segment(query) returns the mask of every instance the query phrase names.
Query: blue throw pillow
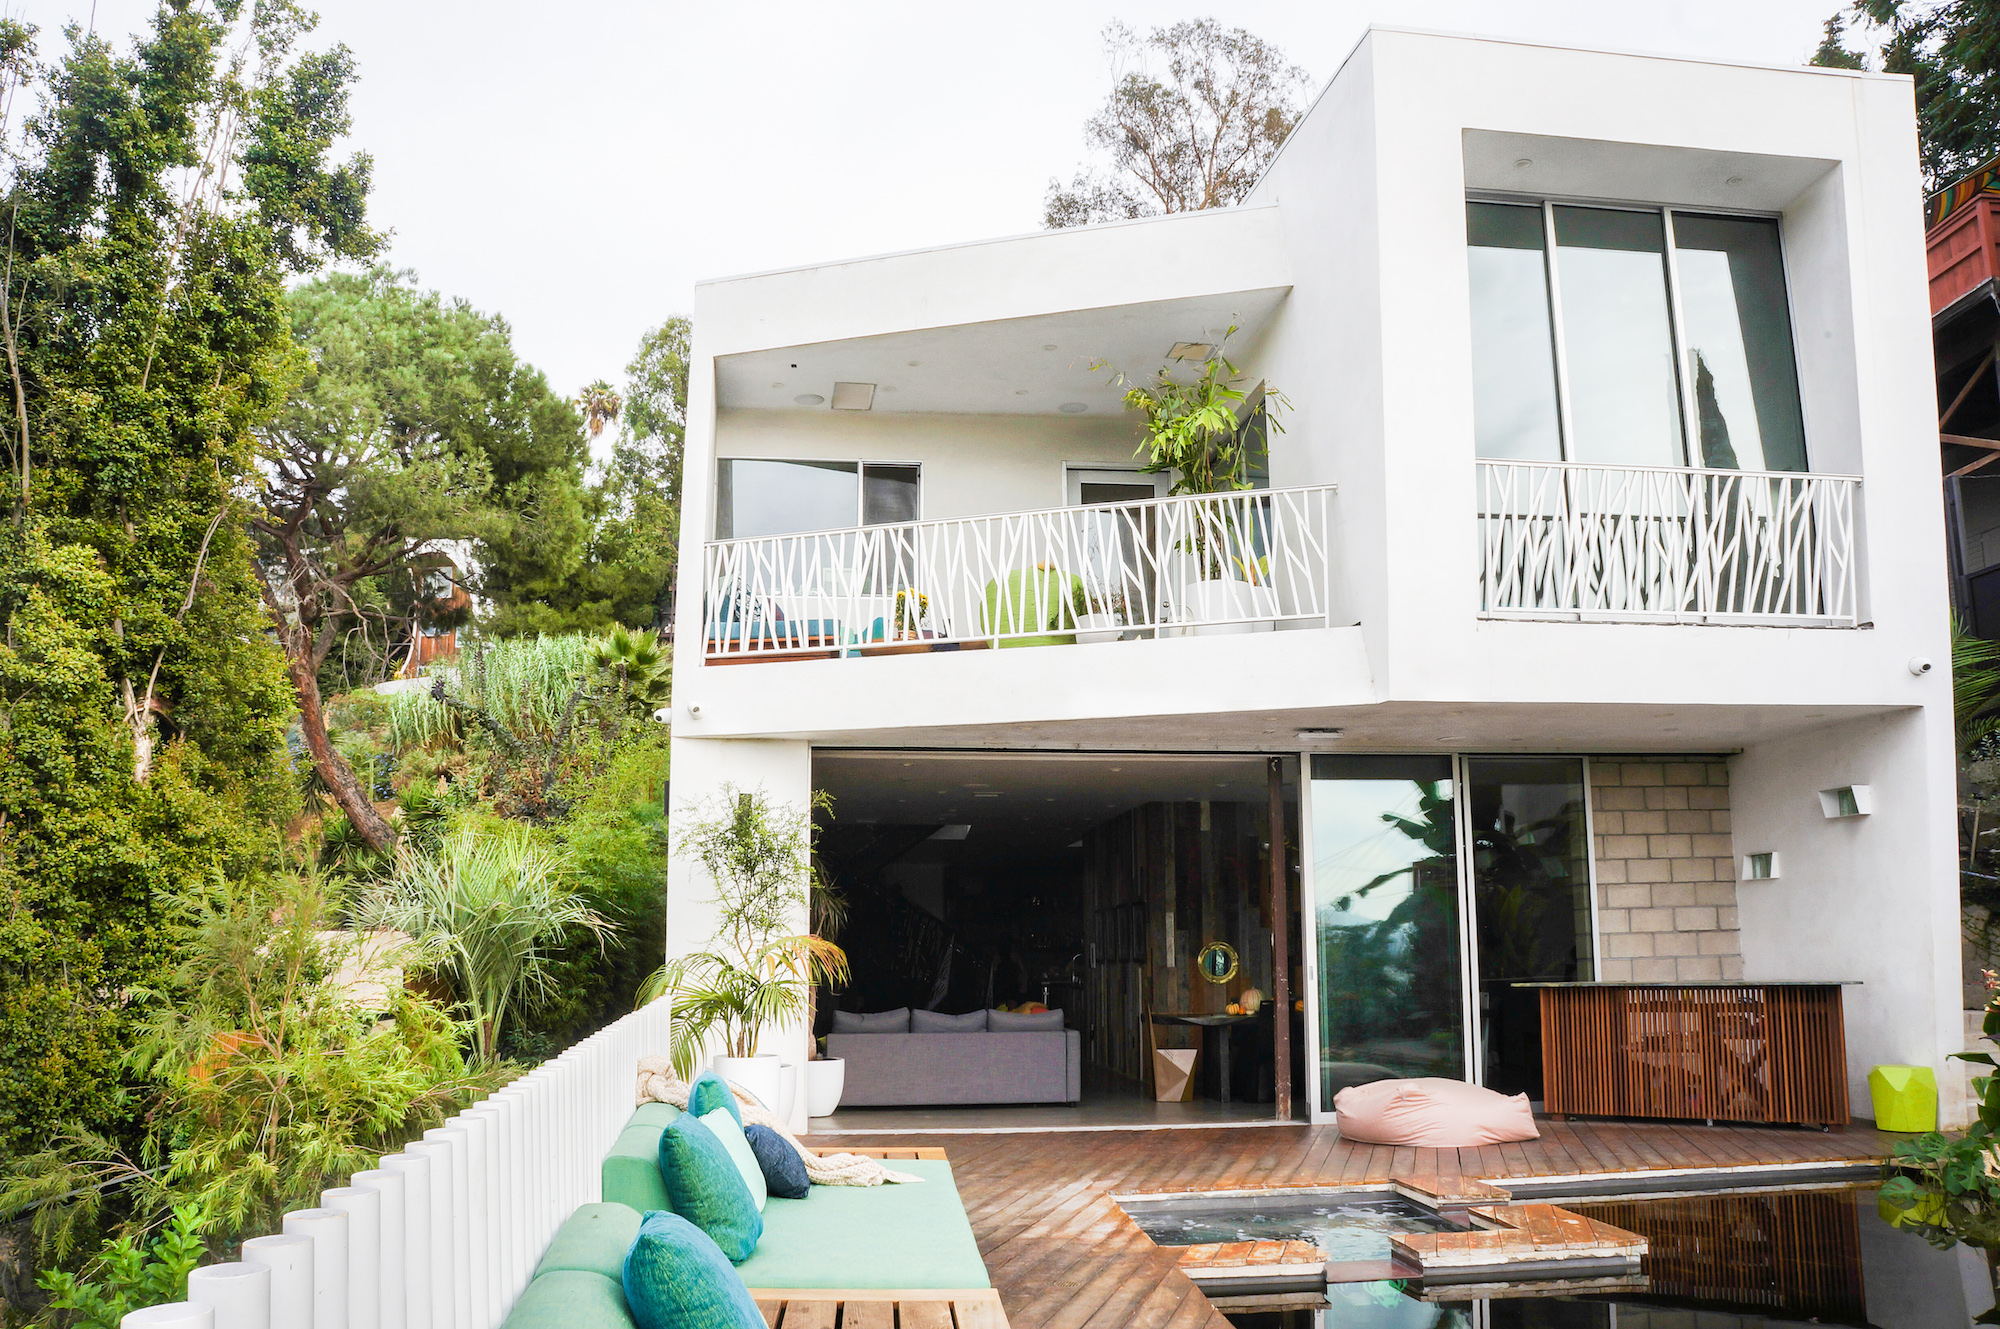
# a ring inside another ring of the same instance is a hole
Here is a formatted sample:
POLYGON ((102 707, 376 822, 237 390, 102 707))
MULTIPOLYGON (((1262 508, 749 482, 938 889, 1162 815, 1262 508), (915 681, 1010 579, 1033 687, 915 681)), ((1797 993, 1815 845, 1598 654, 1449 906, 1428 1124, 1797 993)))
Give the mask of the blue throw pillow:
POLYGON ((623 1285, 627 1306, 639 1329, 765 1329, 765 1322, 740 1277, 711 1237, 685 1218, 670 1212, 648 1211, 623 1265, 623 1285))
POLYGON ((762 1219, 747 1184, 724 1146, 707 1126, 691 1114, 683 1114, 667 1126, 660 1137, 658 1165, 673 1211, 703 1229, 733 1263, 741 1263, 753 1253, 763 1230, 762 1219))
POLYGON ((775 1131, 765 1125, 751 1125, 744 1128, 744 1135, 763 1173, 769 1196, 791 1199, 806 1199, 811 1185, 803 1160, 793 1146, 775 1131))
POLYGON ((737 1098, 725 1081, 711 1069, 700 1073, 691 1085, 687 1111, 698 1118, 718 1107, 725 1107, 741 1126, 742 1118, 737 1098))

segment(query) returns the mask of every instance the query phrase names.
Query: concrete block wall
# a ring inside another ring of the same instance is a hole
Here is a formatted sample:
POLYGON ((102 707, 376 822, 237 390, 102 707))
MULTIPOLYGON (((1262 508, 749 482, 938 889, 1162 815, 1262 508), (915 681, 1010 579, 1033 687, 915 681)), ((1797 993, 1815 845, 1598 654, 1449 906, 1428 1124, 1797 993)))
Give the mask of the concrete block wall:
POLYGON ((1736 889, 1737 870, 1731 841, 1727 764, 1719 758, 1635 755, 1592 757, 1590 764, 1595 867, 1599 893, 1599 979, 1653 981, 1737 980, 1742 977, 1736 889))

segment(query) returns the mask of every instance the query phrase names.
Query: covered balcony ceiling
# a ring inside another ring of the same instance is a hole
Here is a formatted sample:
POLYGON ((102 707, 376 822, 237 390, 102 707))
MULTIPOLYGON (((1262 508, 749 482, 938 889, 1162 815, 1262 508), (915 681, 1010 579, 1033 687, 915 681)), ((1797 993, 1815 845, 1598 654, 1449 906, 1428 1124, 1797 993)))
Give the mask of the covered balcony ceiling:
POLYGON ((1178 342, 1217 344, 1232 325, 1238 330, 1229 343, 1235 361, 1266 332, 1290 288, 1276 287, 972 324, 954 325, 723 356, 717 359, 718 403, 724 409, 831 411, 835 383, 874 384, 874 412, 1033 415, 1119 415, 1121 391, 1110 384, 1111 372, 1090 368, 1099 359, 1140 380, 1157 368, 1178 342))

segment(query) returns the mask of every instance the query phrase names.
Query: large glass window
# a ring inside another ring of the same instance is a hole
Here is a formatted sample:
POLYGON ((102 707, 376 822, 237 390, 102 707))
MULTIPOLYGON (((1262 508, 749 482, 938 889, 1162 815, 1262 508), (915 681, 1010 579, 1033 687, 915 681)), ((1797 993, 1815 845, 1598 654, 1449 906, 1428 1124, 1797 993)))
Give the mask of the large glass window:
POLYGON ((716 536, 720 539, 750 538, 913 521, 920 517, 920 467, 914 464, 806 460, 720 459, 717 464, 716 536))
POLYGON ((1605 207, 1474 202, 1468 205, 1468 256, 1472 309, 1475 439, 1480 458, 1787 471, 1806 470, 1803 428, 1778 226, 1772 219, 1605 207))

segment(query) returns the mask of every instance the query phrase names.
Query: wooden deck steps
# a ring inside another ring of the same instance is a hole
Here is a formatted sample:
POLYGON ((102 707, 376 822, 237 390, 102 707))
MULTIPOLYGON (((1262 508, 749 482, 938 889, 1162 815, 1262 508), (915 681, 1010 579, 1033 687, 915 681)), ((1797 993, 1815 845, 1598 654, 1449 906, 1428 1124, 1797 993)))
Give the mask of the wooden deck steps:
POLYGON ((1476 1206, 1468 1211, 1480 1228, 1461 1232, 1396 1234, 1389 1239, 1393 1256, 1414 1265, 1427 1275, 1447 1270, 1457 1273, 1476 1270, 1500 1272, 1528 1265, 1540 1267, 1619 1261, 1635 1268, 1649 1247, 1645 1237, 1549 1204, 1476 1206))
POLYGON ((780 1292, 753 1292, 753 1298, 769 1329, 1010 1329, 996 1292, 856 1291, 812 1292, 799 1297, 780 1292))
POLYGON ((1310 1241, 1263 1239, 1262 1240, 1203 1244, 1178 1248, 1178 1267, 1198 1284, 1206 1279, 1255 1277, 1262 1278, 1307 1278, 1324 1275, 1327 1263, 1326 1253, 1310 1241))

